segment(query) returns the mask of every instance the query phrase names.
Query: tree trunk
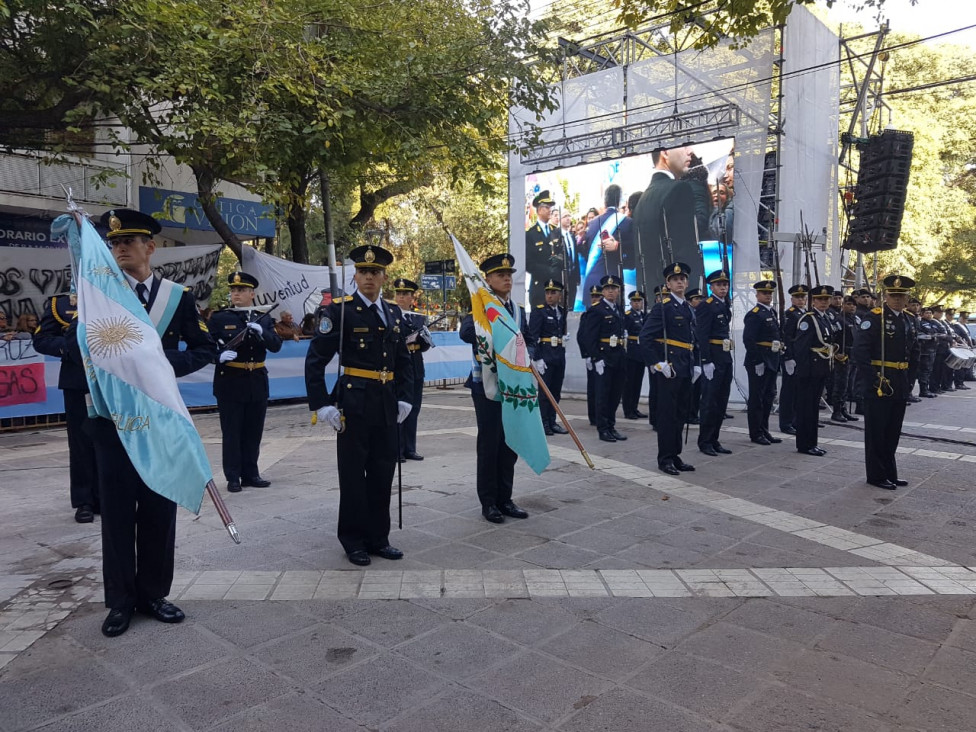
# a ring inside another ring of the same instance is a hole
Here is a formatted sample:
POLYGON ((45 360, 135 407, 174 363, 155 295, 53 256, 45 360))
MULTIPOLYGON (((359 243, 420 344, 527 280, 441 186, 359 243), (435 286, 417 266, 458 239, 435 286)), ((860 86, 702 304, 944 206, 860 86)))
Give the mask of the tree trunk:
POLYGON ((240 261, 242 260, 242 243, 223 218, 215 202, 215 190, 216 179, 212 170, 202 167, 192 166, 198 189, 198 198, 205 214, 212 227, 240 261))
POLYGON ((263 251, 268 254, 273 255, 275 246, 275 241, 274 237, 268 237, 264 239, 264 246, 263 251))
POLYGON ((307 264, 309 259, 306 232, 306 212, 303 204, 295 204, 290 207, 288 211, 287 225, 290 234, 292 251, 292 259, 294 262, 307 264))

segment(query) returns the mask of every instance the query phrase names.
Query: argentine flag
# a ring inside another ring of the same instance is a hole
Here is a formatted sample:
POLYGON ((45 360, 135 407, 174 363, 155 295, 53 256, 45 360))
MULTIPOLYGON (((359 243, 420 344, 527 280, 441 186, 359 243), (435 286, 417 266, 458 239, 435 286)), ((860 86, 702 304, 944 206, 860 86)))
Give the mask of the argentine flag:
MULTIPOLYGON (((506 443, 536 474, 541 474, 551 461, 539 410, 539 390, 532 370, 526 344, 520 330, 520 324, 508 311, 502 301, 491 292, 470 257, 456 238, 451 235, 458 263, 471 296, 473 317, 477 338, 477 358, 481 365, 481 376, 486 398, 502 403, 502 419, 506 443)), ((516 315, 521 313, 516 306, 516 315)))
MULTIPOLYGON (((85 367, 92 403, 89 412, 113 421, 129 458, 143 481, 150 489, 195 513, 199 513, 206 484, 212 479, 212 471, 201 440, 179 392, 175 375, 164 353, 157 328, 125 278, 108 247, 88 220, 82 216, 62 215, 52 223, 52 235, 67 235, 73 271, 73 281, 78 297, 78 340, 85 367)), ((177 303, 171 302, 165 312, 170 316, 177 303)), ((172 297, 178 297, 183 288, 176 288, 172 297)))

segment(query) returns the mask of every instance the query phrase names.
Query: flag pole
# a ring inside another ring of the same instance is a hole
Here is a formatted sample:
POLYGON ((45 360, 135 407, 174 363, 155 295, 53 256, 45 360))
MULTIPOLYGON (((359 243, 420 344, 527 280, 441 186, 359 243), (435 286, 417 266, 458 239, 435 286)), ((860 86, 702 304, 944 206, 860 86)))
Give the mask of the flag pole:
POLYGON ((557 402, 536 368, 534 364, 530 363, 531 370, 541 390, 549 401, 578 448, 586 463, 590 469, 595 469, 595 466, 574 429, 560 408, 557 402))
POLYGON ((206 489, 224 525, 235 544, 241 544, 241 539, 234 521, 230 514, 228 509, 212 478, 206 485, 206 489))

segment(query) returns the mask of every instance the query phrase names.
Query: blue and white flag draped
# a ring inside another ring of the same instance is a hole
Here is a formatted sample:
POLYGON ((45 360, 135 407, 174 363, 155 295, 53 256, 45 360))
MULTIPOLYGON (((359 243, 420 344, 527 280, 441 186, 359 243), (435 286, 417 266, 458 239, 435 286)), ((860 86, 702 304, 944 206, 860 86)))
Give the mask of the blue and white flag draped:
POLYGON ((486 398, 501 402, 502 419, 506 443, 536 474, 541 474, 551 461, 539 410, 539 391, 530 363, 527 347, 520 330, 520 324, 506 308, 503 302, 491 292, 472 260, 458 240, 451 234, 457 260, 472 299, 472 313, 476 334, 476 357, 486 398))
POLYGON ((113 421, 130 460, 142 479, 150 489, 195 513, 199 513, 206 484, 212 479, 212 471, 201 440, 179 392, 175 375, 164 353, 157 329, 104 242, 89 221, 82 216, 62 215, 52 224, 52 233, 67 233, 78 302, 78 341, 86 370, 91 399, 90 413, 113 421))

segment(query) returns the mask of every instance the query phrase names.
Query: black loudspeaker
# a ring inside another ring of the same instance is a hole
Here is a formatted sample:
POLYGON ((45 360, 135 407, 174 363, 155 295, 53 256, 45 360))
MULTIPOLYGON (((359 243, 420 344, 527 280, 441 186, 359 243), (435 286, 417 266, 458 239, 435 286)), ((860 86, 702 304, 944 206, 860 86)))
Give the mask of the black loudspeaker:
POLYGON ((866 253, 895 249, 898 242, 907 192, 914 141, 913 133, 901 131, 887 130, 880 135, 873 136, 860 147, 860 160, 853 204, 844 248, 866 253))

